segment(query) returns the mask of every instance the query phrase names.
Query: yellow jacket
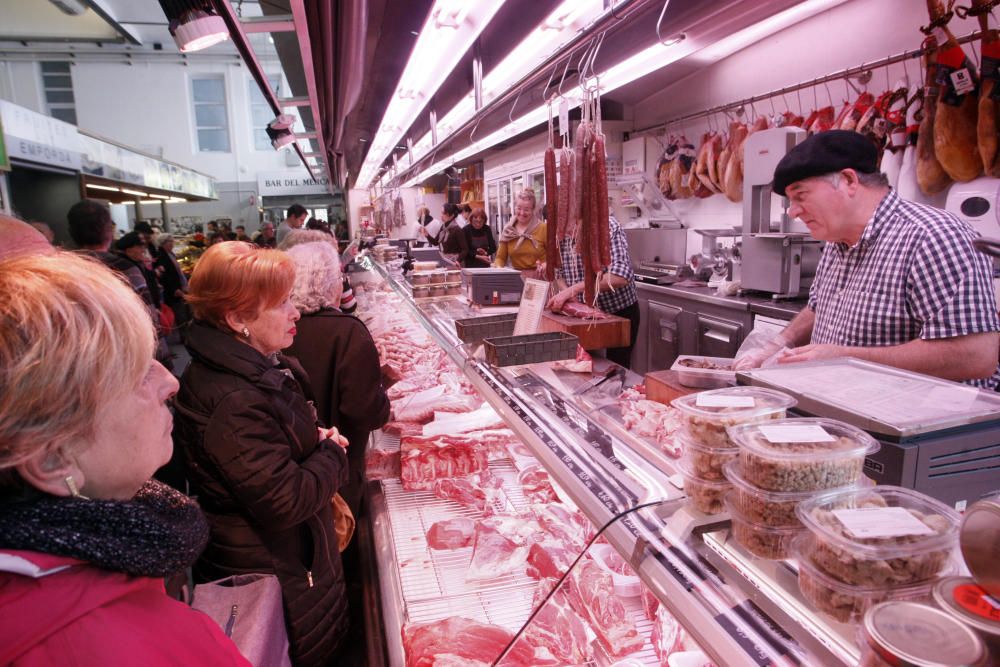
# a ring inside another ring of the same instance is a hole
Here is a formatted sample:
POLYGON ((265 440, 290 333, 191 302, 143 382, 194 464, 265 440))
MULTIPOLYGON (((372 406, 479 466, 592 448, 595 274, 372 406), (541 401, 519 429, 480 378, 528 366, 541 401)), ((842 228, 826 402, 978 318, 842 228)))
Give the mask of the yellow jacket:
POLYGON ((537 248, 527 240, 522 241, 519 247, 515 250, 516 241, 510 242, 500 242, 494 264, 498 268, 506 268, 509 258, 512 268, 519 270, 532 270, 536 268, 536 263, 546 261, 546 245, 547 231, 546 222, 541 222, 532 234, 537 244, 537 248))

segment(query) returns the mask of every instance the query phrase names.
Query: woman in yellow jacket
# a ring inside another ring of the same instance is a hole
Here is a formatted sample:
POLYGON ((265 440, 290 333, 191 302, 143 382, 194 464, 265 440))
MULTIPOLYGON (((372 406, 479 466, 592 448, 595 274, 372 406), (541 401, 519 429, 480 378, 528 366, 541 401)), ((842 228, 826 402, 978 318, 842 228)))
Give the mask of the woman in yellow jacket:
POLYGON ((546 251, 546 223, 536 216, 537 205, 534 190, 526 189, 516 196, 513 221, 502 230, 498 244, 498 249, 494 265, 499 268, 506 267, 509 261, 512 268, 522 271, 529 277, 536 277, 544 274, 546 251))

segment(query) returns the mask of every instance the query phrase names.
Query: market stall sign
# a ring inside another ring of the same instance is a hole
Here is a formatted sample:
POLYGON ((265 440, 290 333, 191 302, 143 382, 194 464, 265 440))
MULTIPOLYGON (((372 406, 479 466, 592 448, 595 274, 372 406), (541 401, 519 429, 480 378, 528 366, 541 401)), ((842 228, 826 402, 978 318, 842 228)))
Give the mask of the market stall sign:
POLYGON ((275 171, 275 172, 258 172, 258 196, 263 197, 284 196, 314 194, 328 194, 330 190, 329 180, 325 175, 315 179, 309 176, 308 172, 275 171))
POLYGON ((79 171, 81 166, 81 154, 79 136, 75 126, 0 99, 0 118, 3 122, 3 133, 8 158, 12 158, 79 171))

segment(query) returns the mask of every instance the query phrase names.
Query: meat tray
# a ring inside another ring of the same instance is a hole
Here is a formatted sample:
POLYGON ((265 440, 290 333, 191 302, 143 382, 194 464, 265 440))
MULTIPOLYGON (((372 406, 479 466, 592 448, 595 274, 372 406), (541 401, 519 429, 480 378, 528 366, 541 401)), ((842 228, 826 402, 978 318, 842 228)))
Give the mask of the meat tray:
POLYGON ((693 388, 708 389, 719 388, 736 385, 736 374, 732 369, 734 360, 729 358, 687 355, 679 355, 670 370, 676 371, 679 383, 684 386, 693 388), (704 364, 710 367, 705 368, 690 364, 704 364), (711 366, 717 366, 722 368, 712 368, 711 366))
POLYGON ((505 314, 459 319, 455 320, 456 334, 463 343, 474 343, 479 342, 486 338, 507 337, 512 335, 517 317, 516 313, 505 314))
POLYGON ((487 362, 497 367, 527 364, 575 358, 579 338, 562 332, 544 333, 483 339, 487 362))

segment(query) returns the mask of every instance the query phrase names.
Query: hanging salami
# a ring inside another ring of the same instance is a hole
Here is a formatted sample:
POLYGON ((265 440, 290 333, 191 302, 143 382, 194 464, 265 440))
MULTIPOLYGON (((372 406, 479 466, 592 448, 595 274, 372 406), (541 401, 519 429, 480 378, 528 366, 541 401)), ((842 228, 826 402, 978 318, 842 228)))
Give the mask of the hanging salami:
POLYGON ((599 132, 595 137, 593 152, 596 164, 595 175, 596 192, 595 196, 597 208, 596 220, 599 255, 598 269, 603 270, 611 264, 611 255, 608 192, 606 150, 606 137, 599 132))
MULTIPOLYGON (((560 150, 559 169, 559 177, 557 205, 557 242, 561 242, 567 235, 566 231, 568 225, 570 196, 572 189, 572 159, 574 152, 566 146, 560 150)), ((561 262, 561 257, 557 251, 557 261, 561 262)))
POLYGON ((557 231, 558 227, 557 184, 555 149, 551 145, 545 150, 544 161, 545 203, 546 221, 546 277, 547 281, 553 281, 555 277, 554 273, 558 259, 557 231))

